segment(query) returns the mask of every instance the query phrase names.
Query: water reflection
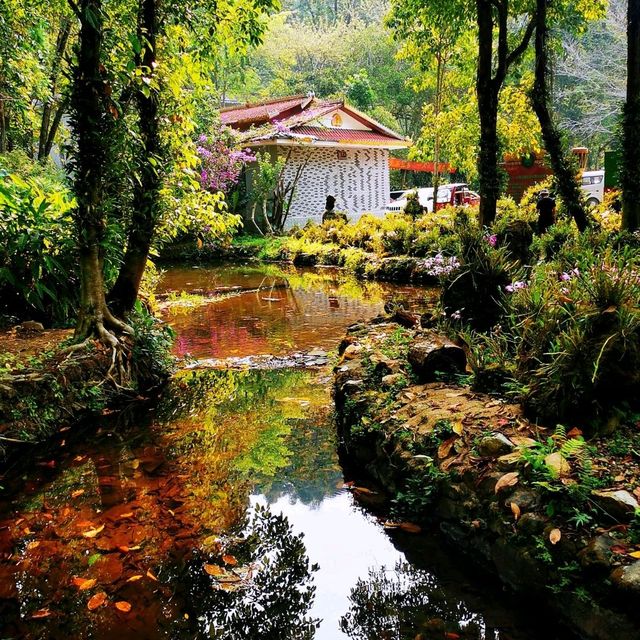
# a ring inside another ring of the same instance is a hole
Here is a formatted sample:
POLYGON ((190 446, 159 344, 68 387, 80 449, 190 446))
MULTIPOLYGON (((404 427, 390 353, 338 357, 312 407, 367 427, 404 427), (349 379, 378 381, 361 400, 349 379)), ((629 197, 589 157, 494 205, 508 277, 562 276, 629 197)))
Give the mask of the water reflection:
POLYGON ((160 295, 178 294, 182 291, 196 292, 202 297, 186 310, 184 306, 170 306, 165 309, 165 317, 177 332, 176 353, 181 356, 188 354, 196 358, 217 358, 269 354, 282 355, 315 347, 334 348, 345 327, 356 321, 373 317, 383 311, 384 301, 392 297, 404 300, 407 305, 424 307, 426 298, 435 294, 426 288, 407 286, 401 287, 360 280, 350 274, 334 269, 307 270, 273 265, 264 265, 260 267, 228 266, 205 269, 168 269, 161 282, 160 295), (228 294, 219 300, 213 301, 215 294, 228 294))
POLYGON ((392 568, 370 569, 367 577, 358 580, 349 597, 350 604, 349 611, 340 619, 340 628, 351 640, 409 640, 435 638, 456 638, 468 640, 495 640, 494 630, 486 631, 481 616, 469 610, 465 604, 452 598, 431 573, 415 568, 405 562, 399 562, 392 568))
POLYGON ((240 560, 244 559, 245 565, 250 567, 251 576, 244 587, 234 588, 237 582, 220 582, 202 571, 202 559, 196 556, 189 565, 189 603, 198 622, 198 629, 202 636, 222 640, 312 640, 319 621, 308 616, 315 594, 311 576, 318 568, 309 562, 301 535, 295 535, 286 518, 281 515, 274 515, 267 509, 257 507, 245 539, 228 549, 240 560))

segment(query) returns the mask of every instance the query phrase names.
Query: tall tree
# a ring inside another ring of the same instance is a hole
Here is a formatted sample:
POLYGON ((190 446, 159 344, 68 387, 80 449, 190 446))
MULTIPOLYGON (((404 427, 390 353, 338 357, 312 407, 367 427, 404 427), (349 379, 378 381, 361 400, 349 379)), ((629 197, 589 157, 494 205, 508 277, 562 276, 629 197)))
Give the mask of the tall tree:
POLYGON ((553 0, 536 0, 535 79, 531 95, 531 102, 539 121, 545 148, 549 156, 551 166, 555 175, 560 195, 568 212, 573 218, 579 230, 584 231, 589 224, 582 198, 582 192, 577 180, 577 167, 574 159, 565 150, 561 133, 554 121, 552 113, 552 100, 550 84, 549 37, 549 9, 553 0))
POLYGON ((136 155, 136 179, 133 190, 132 214, 127 234, 127 246, 117 279, 109 294, 110 307, 120 316, 132 309, 136 301, 160 213, 160 190, 162 186, 162 169, 163 163, 160 124, 159 90, 156 70, 157 64, 157 45, 160 27, 159 0, 140 0, 138 15, 137 37, 138 51, 136 55, 137 68, 143 73, 135 93, 140 141, 140 148, 136 155))
POLYGON ((77 204, 74 214, 77 232, 80 280, 80 306, 75 335, 78 340, 95 336, 114 348, 120 345, 115 333, 131 333, 131 328, 114 316, 107 306, 103 270, 105 253, 105 233, 107 223, 104 206, 104 170, 109 141, 110 121, 112 117, 111 89, 102 60, 104 33, 104 16, 102 0, 82 0, 77 4, 72 0, 68 0, 80 24, 79 36, 73 73, 70 105, 72 129, 75 141, 75 152, 71 162, 74 178, 74 188, 77 204))
POLYGON ((627 95, 623 118, 623 127, 622 146, 623 154, 622 177, 623 199, 623 228, 630 231, 634 231, 640 228, 640 77, 640 0, 628 0, 627 25, 627 95))
MULTIPOLYGON (((529 45, 535 26, 535 15, 529 18, 517 44, 510 49, 509 44, 509 31, 510 9, 509 0, 476 0, 476 17, 478 32, 478 55, 476 87, 480 120, 480 150, 478 158, 478 170, 481 200, 480 204, 479 221, 482 226, 490 226, 495 219, 501 184, 499 171, 500 149, 498 134, 498 120, 499 98, 509 71, 521 58, 529 45)), ((524 7, 519 7, 520 11, 524 12, 524 7)))

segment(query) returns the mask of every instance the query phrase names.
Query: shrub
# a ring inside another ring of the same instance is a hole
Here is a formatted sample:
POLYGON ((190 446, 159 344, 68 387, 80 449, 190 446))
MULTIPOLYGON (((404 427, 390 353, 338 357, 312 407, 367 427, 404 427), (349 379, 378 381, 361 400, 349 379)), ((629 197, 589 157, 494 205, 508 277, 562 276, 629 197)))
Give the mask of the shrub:
POLYGON ((76 258, 73 221, 71 215, 74 203, 68 191, 60 183, 57 190, 45 192, 34 179, 25 180, 17 175, 10 174, 0 179, 0 235, 3 241, 0 250, 0 298, 3 312, 24 317, 36 317, 43 320, 64 323, 74 314, 77 303, 77 280, 75 274, 76 258))
POLYGON ((494 247, 487 236, 475 226, 465 225, 459 228, 460 256, 461 267, 459 271, 454 271, 445 282, 442 293, 441 300, 444 311, 449 316, 455 315, 477 330, 487 331, 497 323, 503 312, 502 301, 505 289, 518 273, 508 256, 506 250, 494 247))
POLYGON ((617 252, 610 248, 582 250, 573 268, 569 269, 565 260, 539 266, 533 270, 528 285, 512 292, 508 303, 509 313, 505 321, 513 337, 514 355, 517 365, 516 376, 524 386, 525 405, 538 416, 547 418, 606 415, 608 410, 627 399, 637 396, 640 377, 640 252, 617 252))

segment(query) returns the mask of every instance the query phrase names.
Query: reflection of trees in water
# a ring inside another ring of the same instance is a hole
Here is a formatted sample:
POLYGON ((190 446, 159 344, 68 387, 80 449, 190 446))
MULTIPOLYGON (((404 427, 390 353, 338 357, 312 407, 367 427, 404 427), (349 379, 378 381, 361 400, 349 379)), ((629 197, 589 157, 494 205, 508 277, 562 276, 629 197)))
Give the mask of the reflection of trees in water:
POLYGON ((327 411, 319 411, 308 418, 288 420, 292 431, 287 437, 285 443, 291 454, 288 465, 277 472, 273 478, 265 478, 257 484, 258 490, 265 495, 270 502, 274 502, 284 495, 290 495, 304 504, 317 508, 326 497, 334 494, 343 477, 337 458, 334 431, 327 411))
POLYGON ((312 640, 319 622, 307 615, 314 601, 316 588, 312 583, 312 575, 318 567, 310 564, 301 535, 294 535, 287 519, 282 515, 274 515, 265 508, 257 507, 245 540, 230 550, 242 564, 255 564, 258 568, 248 586, 232 592, 215 588, 217 581, 202 570, 202 558, 195 558, 189 568, 189 587, 188 596, 201 636, 221 640, 312 640))
POLYGON ((423 570, 417 569, 406 563, 399 562, 394 570, 380 569, 370 569, 368 578, 358 580, 349 597, 350 605, 349 611, 340 619, 340 629, 353 640, 413 640, 418 637, 425 640, 440 640, 450 634, 456 634, 465 640, 497 640, 498 636, 494 630, 486 629, 480 616, 471 612, 464 603, 454 599, 440 586, 433 575, 423 570))

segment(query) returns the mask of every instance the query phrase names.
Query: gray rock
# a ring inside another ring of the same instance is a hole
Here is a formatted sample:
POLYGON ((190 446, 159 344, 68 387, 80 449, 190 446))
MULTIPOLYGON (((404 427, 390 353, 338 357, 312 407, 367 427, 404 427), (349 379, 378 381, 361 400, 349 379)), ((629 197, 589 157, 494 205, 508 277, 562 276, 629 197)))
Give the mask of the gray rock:
POLYGON ((534 513, 524 513, 518 521, 517 526, 519 532, 529 535, 538 535, 542 533, 547 523, 547 518, 541 515, 534 513))
POLYGON ((418 340, 411 345, 408 355, 408 360, 419 381, 424 382, 433 381, 436 377, 436 372, 447 373, 464 373, 466 365, 466 355, 463 349, 446 338, 432 331, 428 331, 418 340))
POLYGON ((515 446, 507 437, 500 433, 495 432, 482 438, 478 446, 478 451, 481 456, 486 457, 498 457, 510 453, 514 450, 515 446))
POLYGON ((590 540, 588 544, 579 552, 578 557, 581 564, 585 569, 596 570, 609 570, 610 568, 612 555, 611 548, 614 542, 609 536, 601 535, 590 540))
POLYGON ((636 509, 640 507, 637 501, 628 491, 622 490, 610 490, 596 490, 592 491, 592 499, 603 511, 613 519, 617 521, 628 522, 632 517, 636 509))
POLYGON ((611 574, 611 579, 614 585, 623 591, 635 595, 640 595, 640 561, 637 561, 630 565, 616 568, 611 574))
POLYGON ((540 496, 537 492, 530 489, 516 489, 512 495, 504 501, 505 506, 509 508, 511 503, 516 503, 522 512, 528 512, 537 510, 540 506, 541 502, 540 496))
POLYGON ((383 387, 389 388, 407 379, 402 374, 394 373, 383 376, 381 382, 383 387))

